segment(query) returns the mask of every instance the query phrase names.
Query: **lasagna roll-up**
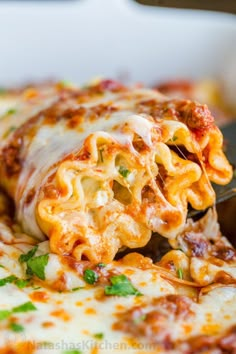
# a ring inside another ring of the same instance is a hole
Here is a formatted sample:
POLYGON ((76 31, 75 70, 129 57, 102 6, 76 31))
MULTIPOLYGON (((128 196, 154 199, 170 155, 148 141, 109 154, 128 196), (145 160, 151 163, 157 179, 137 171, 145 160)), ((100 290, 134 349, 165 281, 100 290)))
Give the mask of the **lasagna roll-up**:
POLYGON ((204 209, 215 203, 215 195, 210 182, 225 184, 231 180, 232 169, 222 151, 222 134, 214 124, 214 120, 207 107, 187 100, 170 100, 153 90, 141 88, 128 88, 108 79, 81 89, 69 88, 56 85, 47 90, 35 89, 35 95, 29 95, 25 92, 19 93, 14 111, 3 114, 0 120, 0 186, 14 199, 16 210, 16 217, 25 232, 39 239, 49 238, 51 250, 59 254, 74 256, 77 260, 88 259, 93 262, 110 262, 119 250, 125 247, 134 248, 144 246, 149 240, 152 232, 157 232, 165 237, 173 239, 181 232, 186 220, 188 204, 197 209, 204 209))

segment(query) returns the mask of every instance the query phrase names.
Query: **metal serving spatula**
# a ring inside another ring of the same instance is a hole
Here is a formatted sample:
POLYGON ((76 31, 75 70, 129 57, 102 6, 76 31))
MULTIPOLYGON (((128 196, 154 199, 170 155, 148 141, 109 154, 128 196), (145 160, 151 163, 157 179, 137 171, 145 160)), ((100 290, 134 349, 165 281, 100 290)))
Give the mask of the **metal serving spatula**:
POLYGON ((234 169, 234 173, 233 178, 230 184, 226 186, 214 186, 215 192, 216 190, 216 195, 217 203, 219 203, 231 198, 232 197, 236 196, 236 122, 234 122, 221 129, 222 133, 223 133, 226 149, 225 153, 228 159, 232 165, 234 169))

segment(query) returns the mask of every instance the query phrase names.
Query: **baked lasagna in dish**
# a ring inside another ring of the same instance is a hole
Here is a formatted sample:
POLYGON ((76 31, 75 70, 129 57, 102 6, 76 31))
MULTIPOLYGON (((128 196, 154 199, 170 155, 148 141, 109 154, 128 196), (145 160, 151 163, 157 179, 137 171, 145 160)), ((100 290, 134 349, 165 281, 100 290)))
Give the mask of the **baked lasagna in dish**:
POLYGON ((214 206, 215 193, 211 183, 226 185, 232 179, 232 169, 223 152, 223 137, 206 105, 183 99, 170 99, 154 90, 137 87, 130 88, 111 80, 101 80, 80 88, 67 83, 48 84, 3 92, 0 97, 0 236, 0 353, 61 353, 71 354, 138 353, 236 353, 236 288, 236 251, 226 238, 221 235, 214 206), (209 211, 198 221, 188 218, 189 208, 209 211))
POLYGON ((208 78, 198 80, 191 80, 181 79, 169 80, 162 82, 157 83, 153 88, 155 89, 171 98, 183 98, 192 100, 207 104, 210 110, 214 116, 216 124, 219 126, 224 126, 228 124, 233 121, 236 114, 236 108, 234 99, 230 97, 231 95, 232 88, 229 89, 226 84, 220 80, 216 80, 208 78))

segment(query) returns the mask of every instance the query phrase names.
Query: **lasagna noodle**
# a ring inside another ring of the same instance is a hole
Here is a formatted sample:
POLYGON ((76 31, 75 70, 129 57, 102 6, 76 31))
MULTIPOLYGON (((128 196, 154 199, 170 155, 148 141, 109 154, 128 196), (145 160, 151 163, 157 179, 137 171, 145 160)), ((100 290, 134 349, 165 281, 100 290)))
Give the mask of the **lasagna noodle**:
MULTIPOLYGON (((216 197, 209 181, 222 184, 228 183, 232 175, 232 170, 222 151, 222 136, 206 107, 187 101, 169 101, 157 92, 145 89, 129 89, 110 81, 104 81, 84 89, 54 89, 42 99, 43 94, 39 91, 40 98, 32 104, 32 114, 25 115, 20 95, 16 112, 8 116, 4 115, 0 121, 0 132, 17 120, 15 115, 23 117, 14 131, 2 136, 0 155, 0 184, 15 201, 17 219, 27 233, 41 240, 49 236, 51 251, 61 254, 71 254, 79 260, 86 258, 93 262, 109 262, 114 258, 119 249, 126 247, 143 247, 148 241, 153 231, 173 240, 183 228, 186 219, 188 202, 195 209, 204 209, 213 204, 216 197)), ((31 106, 27 102, 27 110, 31 106)))

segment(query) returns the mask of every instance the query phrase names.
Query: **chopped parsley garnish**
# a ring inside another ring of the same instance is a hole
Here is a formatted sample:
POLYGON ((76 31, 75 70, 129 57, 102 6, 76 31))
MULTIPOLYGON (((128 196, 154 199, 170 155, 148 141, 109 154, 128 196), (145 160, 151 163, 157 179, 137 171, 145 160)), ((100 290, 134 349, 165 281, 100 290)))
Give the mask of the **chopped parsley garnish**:
POLYGON ((37 252, 38 246, 37 244, 36 246, 31 249, 28 253, 24 254, 22 254, 19 258, 19 262, 22 263, 26 262, 33 257, 34 257, 35 253, 37 252))
POLYGON ((106 264, 104 263, 99 263, 98 262, 97 267, 102 268, 106 267, 106 264))
POLYGON ((104 149, 99 149, 100 158, 101 162, 104 162, 103 155, 104 149))
POLYGON ((0 310, 0 321, 7 319, 11 314, 11 311, 7 310, 0 310))
POLYGON ((33 287, 33 290, 38 290, 42 288, 39 286, 35 286, 37 287, 33 287))
POLYGON ((27 274, 30 275, 35 275, 42 280, 45 280, 45 268, 48 263, 49 258, 49 254, 45 254, 45 255, 38 256, 33 258, 30 258, 27 262, 27 274))
POLYGON ((12 331, 17 332, 17 333, 22 332, 24 331, 24 327, 22 325, 15 323, 11 323, 9 326, 9 327, 12 331))
POLYGON ((140 315, 139 317, 135 318, 133 322, 135 323, 133 324, 138 324, 142 322, 146 319, 146 315, 144 314, 140 315))
POLYGON ((4 266, 0 264, 0 268, 6 268, 4 266))
POLYGON ((47 254, 35 257, 34 257, 37 251, 38 247, 39 246, 34 246, 28 253, 24 254, 19 257, 19 262, 22 263, 26 263, 27 265, 26 275, 32 276, 35 275, 42 280, 45 280, 45 268, 48 263, 49 257, 49 255, 47 254))
POLYGON ((15 131, 17 128, 16 126, 11 126, 7 131, 5 135, 4 136, 4 137, 8 136, 11 132, 15 131))
POLYGON ((29 283, 30 280, 26 279, 28 280, 21 279, 17 279, 15 282, 15 284, 18 288, 22 289, 26 287, 29 283))
POLYGON ((76 291, 83 289, 83 287, 74 287, 76 288, 72 288, 71 291, 75 292, 76 291))
POLYGON ((17 127, 13 126, 12 126, 4 133, 3 138, 7 138, 10 134, 11 133, 17 129, 17 127))
POLYGON ((122 166, 120 166, 118 171, 120 175, 121 175, 125 178, 127 178, 129 176, 130 172, 126 167, 122 166))
POLYGON ((124 296, 133 295, 139 296, 142 295, 132 284, 126 276, 127 275, 121 275, 113 276, 110 278, 111 286, 106 286, 105 289, 105 294, 108 295, 124 296))
POLYGON ((17 277, 13 275, 9 276, 5 278, 0 279, 0 287, 5 286, 7 284, 14 283, 17 287, 21 289, 27 286, 29 282, 29 280, 19 279, 17 277))
MULTIPOLYGON (((13 313, 17 313, 33 311, 38 310, 32 302, 27 302, 23 304, 13 308, 14 309, 8 310, 0 310, 0 321, 2 321, 8 319, 13 313)), ((11 329, 16 332, 20 332, 23 330, 24 330, 22 326, 18 324, 14 323, 13 323, 9 325, 11 329)))
POLYGON ((23 304, 13 308, 12 311, 13 313, 26 312, 33 311, 37 310, 37 309, 33 303, 31 302, 27 302, 23 304))
POLYGON ((104 333, 100 332, 101 333, 95 333, 94 336, 97 340, 98 339, 102 340, 104 337, 104 333))
POLYGON ((178 138, 178 137, 174 135, 172 138, 172 141, 176 141, 178 138))
POLYGON ((17 279, 14 275, 10 275, 12 276, 9 276, 5 278, 0 279, 0 287, 5 286, 7 284, 15 282, 17 279))
POLYGON ((177 274, 179 279, 183 279, 183 271, 180 267, 178 270, 177 268, 177 274))
POLYGON ((64 354, 81 354, 83 353, 79 350, 67 350, 62 353, 64 354))
POLYGON ((12 108, 10 109, 6 112, 7 115, 11 115, 16 113, 18 111, 16 109, 12 108))
POLYGON ((84 272, 83 279, 89 284, 94 284, 98 279, 98 274, 94 271, 90 269, 86 269, 84 272))

